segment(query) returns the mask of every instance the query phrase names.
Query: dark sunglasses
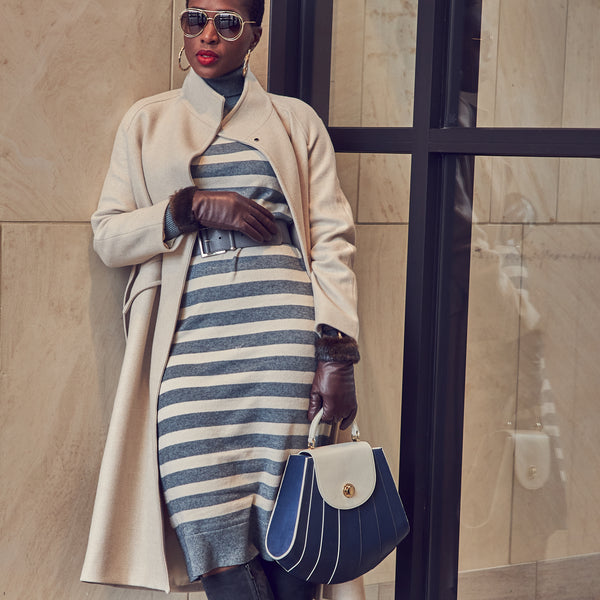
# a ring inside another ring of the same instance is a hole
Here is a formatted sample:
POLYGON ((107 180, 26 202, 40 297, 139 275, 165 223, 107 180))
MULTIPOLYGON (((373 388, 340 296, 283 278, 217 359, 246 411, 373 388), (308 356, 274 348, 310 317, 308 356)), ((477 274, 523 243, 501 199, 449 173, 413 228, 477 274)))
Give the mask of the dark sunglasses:
POLYGON ((210 20, 212 20, 217 33, 223 40, 230 41, 235 41, 242 35, 245 23, 257 23, 254 21, 244 21, 241 15, 233 11, 206 11, 202 9, 191 8, 183 11, 180 16, 180 24, 185 37, 191 38, 196 37, 201 34, 210 20), (209 18, 208 13, 214 14, 209 18))

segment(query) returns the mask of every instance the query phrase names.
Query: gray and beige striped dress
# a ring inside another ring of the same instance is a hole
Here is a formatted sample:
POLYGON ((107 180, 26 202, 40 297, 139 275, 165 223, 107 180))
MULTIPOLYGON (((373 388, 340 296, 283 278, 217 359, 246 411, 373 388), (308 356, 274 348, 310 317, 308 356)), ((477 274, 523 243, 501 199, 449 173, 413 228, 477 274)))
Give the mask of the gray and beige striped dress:
MULTIPOLYGON (((314 315, 311 283, 298 249, 290 245, 262 246, 238 249, 210 257, 200 257, 197 241, 180 307, 179 318, 159 395, 158 426, 159 463, 162 487, 170 518, 184 551, 191 581, 216 567, 246 563, 258 553, 266 557, 263 543, 270 513, 288 454, 306 448, 308 399, 315 368, 314 347, 314 315)), ((219 136, 205 153, 194 161, 192 172, 197 188, 236 191, 261 203, 279 218, 291 223, 290 212, 269 162, 255 149, 219 136)))

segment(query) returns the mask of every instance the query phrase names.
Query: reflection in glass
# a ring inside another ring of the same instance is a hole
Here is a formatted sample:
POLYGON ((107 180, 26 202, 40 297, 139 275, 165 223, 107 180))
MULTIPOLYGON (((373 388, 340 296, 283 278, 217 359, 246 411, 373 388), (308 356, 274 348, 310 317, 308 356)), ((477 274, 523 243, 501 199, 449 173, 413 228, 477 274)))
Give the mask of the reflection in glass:
POLYGON ((600 353, 600 308, 596 299, 600 283, 600 226, 592 210, 581 210, 581 196, 591 192, 588 181, 570 174, 600 169, 599 160, 565 159, 506 159, 497 157, 475 160, 474 185, 475 206, 472 230, 463 458, 460 557, 461 582, 459 598, 471 598, 474 588, 501 594, 504 585, 532 590, 532 597, 546 597, 544 593, 563 584, 567 573, 589 572, 589 577, 573 576, 565 589, 574 590, 573 598, 593 597, 587 592, 600 589, 600 522, 597 509, 600 499, 600 438, 600 418, 596 407, 600 378, 595 359, 600 353), (545 187, 532 185, 525 163, 542 169, 555 169, 561 177, 544 178, 545 187), (552 194, 551 211, 539 211, 543 194, 552 194), (511 172, 511 186, 501 185, 511 172), (580 220, 573 222, 571 215, 576 213, 580 220), (504 166, 489 170, 489 164, 504 166))

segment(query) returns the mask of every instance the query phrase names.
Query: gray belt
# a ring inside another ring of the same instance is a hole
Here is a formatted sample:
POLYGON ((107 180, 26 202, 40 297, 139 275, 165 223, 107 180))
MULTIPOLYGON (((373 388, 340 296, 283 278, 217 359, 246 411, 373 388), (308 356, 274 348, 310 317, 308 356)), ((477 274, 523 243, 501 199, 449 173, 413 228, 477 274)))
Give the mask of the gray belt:
POLYGON ((200 228, 198 234, 198 239, 201 257, 205 257, 220 254, 239 248, 267 245, 277 245, 284 244, 293 245, 287 223, 281 220, 276 220, 277 232, 269 242, 258 242, 241 232, 211 228, 200 228))

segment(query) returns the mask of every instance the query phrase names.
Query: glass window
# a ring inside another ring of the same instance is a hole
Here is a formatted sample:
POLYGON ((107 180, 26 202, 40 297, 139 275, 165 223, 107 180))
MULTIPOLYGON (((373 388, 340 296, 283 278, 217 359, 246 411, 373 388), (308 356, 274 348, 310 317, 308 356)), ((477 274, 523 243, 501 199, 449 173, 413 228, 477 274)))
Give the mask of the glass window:
POLYGON ((353 208, 356 222, 361 223, 407 223, 409 202, 411 155, 391 154, 364 154, 340 153, 337 157, 337 166, 341 184, 353 208))
POLYGON ((600 351, 600 306, 596 298, 600 283, 600 222, 597 215, 599 159, 565 159, 481 157, 474 162, 475 223, 472 232, 469 302, 460 543, 460 598, 507 597, 510 589, 519 589, 521 597, 554 597, 550 590, 569 589, 569 598, 592 597, 600 587, 600 522, 597 508, 600 501, 600 416, 596 406, 600 375, 596 362, 600 351))
POLYGON ((330 125, 346 127, 406 127, 412 124, 417 5, 417 0, 407 0, 403 2, 391 2, 387 0, 336 0, 334 4, 330 100, 330 125))
MULTIPOLYGON (((473 4, 481 6, 481 22, 477 124, 481 127, 524 127, 583 128, 600 126, 600 104, 597 100, 600 95, 600 38, 597 34, 600 27, 600 3, 596 0, 559 1, 533 0, 474 0, 473 4)), ((469 25, 473 30, 475 23, 467 20, 466 41, 469 37, 469 25)))
MULTIPOLYGON (((409 173, 411 156, 375 154, 337 154, 337 165, 342 187, 351 202, 357 224, 357 257, 355 268, 358 283, 361 361, 357 364, 356 379, 359 404, 358 420, 362 437, 372 445, 384 447, 394 478, 399 472, 399 460, 402 378, 401 374, 404 332, 405 288, 408 227, 407 219, 409 187, 409 180, 395 177, 400 171, 409 173)), ((369 594, 393 594, 395 575, 395 552, 380 565, 365 575, 365 584, 369 594)))

